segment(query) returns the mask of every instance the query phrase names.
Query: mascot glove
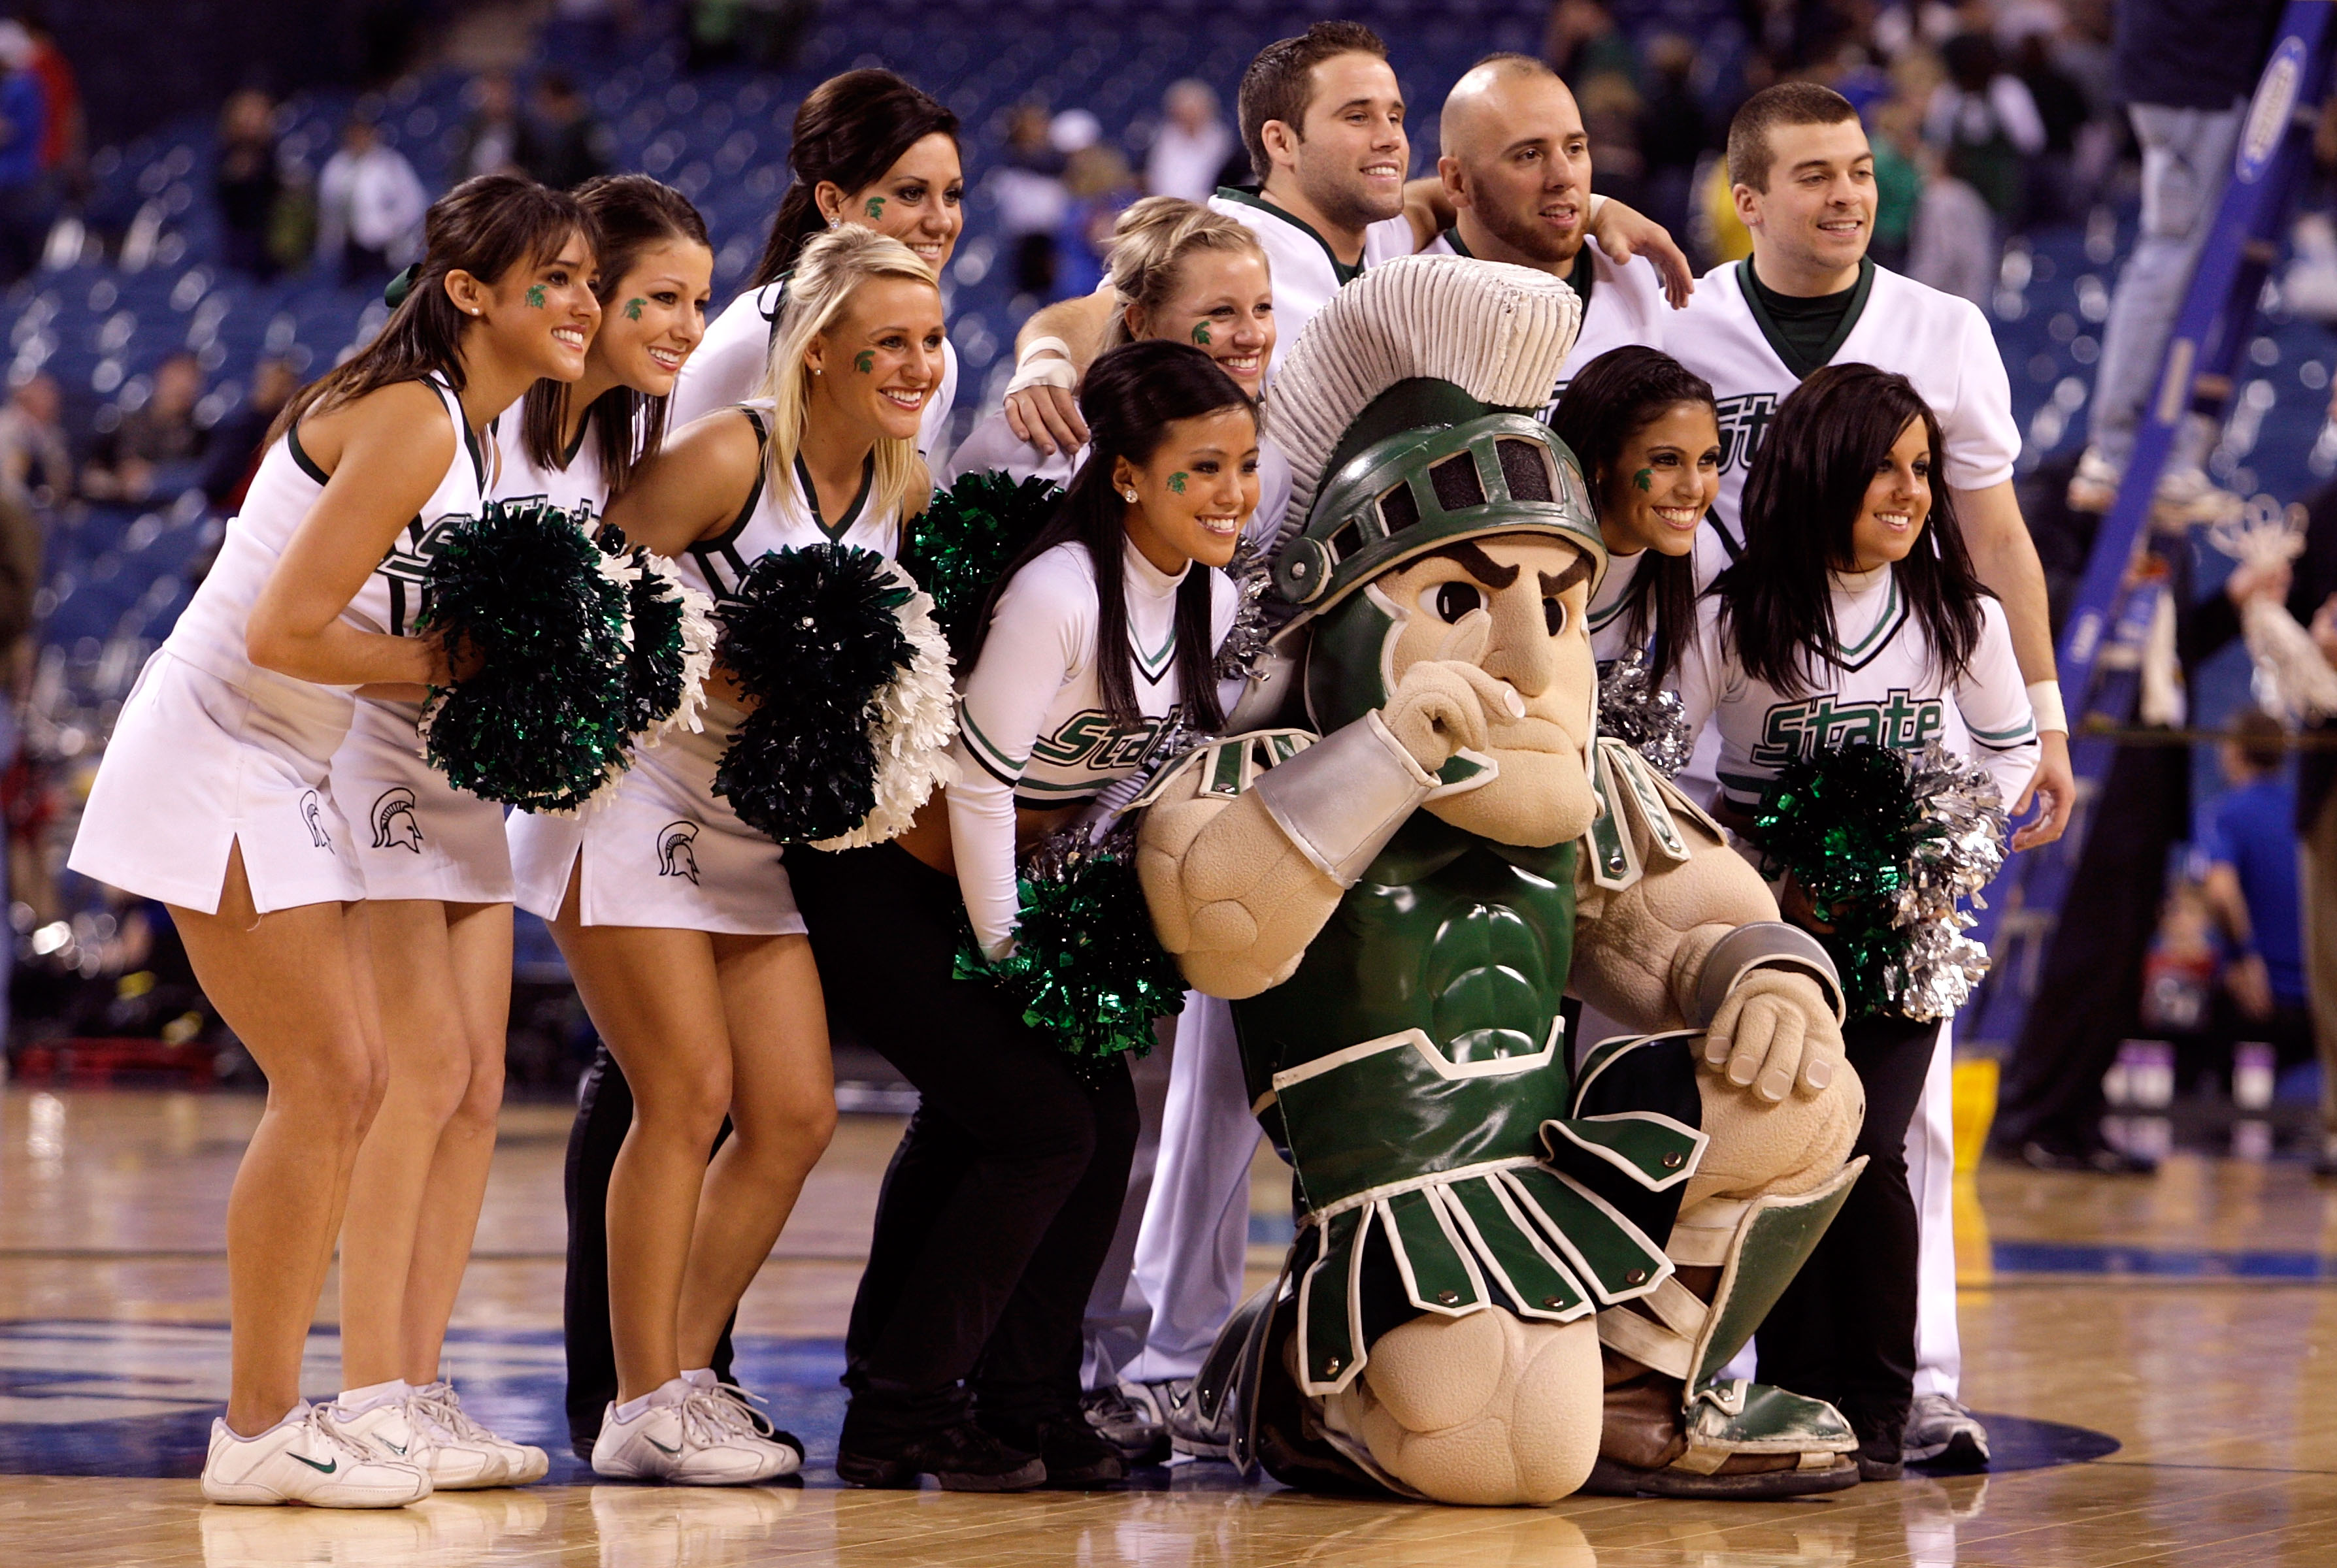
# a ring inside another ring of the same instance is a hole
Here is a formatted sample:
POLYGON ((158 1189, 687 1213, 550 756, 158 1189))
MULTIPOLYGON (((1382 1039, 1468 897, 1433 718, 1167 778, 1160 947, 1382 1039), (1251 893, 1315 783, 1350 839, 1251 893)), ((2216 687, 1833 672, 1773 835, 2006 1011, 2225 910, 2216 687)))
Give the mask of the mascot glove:
POLYGON ((1812 1098, 1832 1083, 1844 1050, 1840 1029, 1822 985, 1811 975, 1789 969, 1763 968, 1748 971, 1727 993, 1707 1028, 1703 1049, 1705 1064, 1765 1102, 1780 1103, 1794 1090, 1812 1098))
POLYGON ((1453 626, 1433 658, 1410 665, 1380 716, 1388 731, 1424 771, 1433 774, 1462 749, 1484 752, 1490 740, 1490 713, 1514 720, 1525 715, 1525 702, 1516 689, 1481 668, 1491 629, 1491 617, 1479 609, 1453 626))

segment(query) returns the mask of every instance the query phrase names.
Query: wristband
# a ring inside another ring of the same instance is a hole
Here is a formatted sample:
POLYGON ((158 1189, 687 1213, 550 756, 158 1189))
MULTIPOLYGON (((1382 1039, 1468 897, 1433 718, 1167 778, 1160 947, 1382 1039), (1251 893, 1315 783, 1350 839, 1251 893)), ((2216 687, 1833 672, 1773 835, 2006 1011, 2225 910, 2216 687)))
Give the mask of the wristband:
POLYGON ((1044 385, 1076 391, 1080 381, 1079 372, 1071 361, 1069 346, 1058 336, 1041 336, 1032 341, 1019 355, 1015 373, 1005 390, 1009 395, 1032 385, 1044 385), (1047 351, 1061 357, 1038 357, 1047 351))
POLYGON ((1584 224, 1586 231, 1595 226, 1602 210, 1609 200, 1606 195, 1595 192, 1590 195, 1587 205, 1584 224))
POLYGON ((2069 727, 2064 701, 2057 680, 2049 679, 2027 685, 2026 692, 2032 707, 2036 728, 2040 734, 2049 731, 2068 734, 2069 727))

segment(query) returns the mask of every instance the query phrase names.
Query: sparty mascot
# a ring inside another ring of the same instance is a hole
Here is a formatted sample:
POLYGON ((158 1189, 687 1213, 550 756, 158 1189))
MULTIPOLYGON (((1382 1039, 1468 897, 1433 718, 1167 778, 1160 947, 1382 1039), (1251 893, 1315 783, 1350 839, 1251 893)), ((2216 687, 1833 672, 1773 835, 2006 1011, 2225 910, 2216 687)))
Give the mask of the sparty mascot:
POLYGON ((1227 733, 1155 780, 1143 796, 1138 866, 1159 937, 1197 989, 1232 999, 1252 1106, 1293 1170, 1299 1231, 1279 1281, 1236 1314, 1199 1380, 1204 1412, 1232 1430, 1234 1456, 1296 1486, 1485 1505, 1547 1503, 1578 1490, 1716 1497, 1782 1497, 1855 1484, 1854 1437, 1830 1405, 1721 1375, 1808 1254, 1858 1173, 1843 1163, 1864 1108, 1861 1084, 1843 1056, 1836 971, 1707 817, 1629 747, 1594 735, 1598 683, 1585 614, 1607 556, 1575 459, 1528 411, 1548 397, 1579 324, 1576 296, 1547 274, 1452 257, 1386 263, 1344 288, 1311 322, 1275 381, 1270 424, 1297 472, 1268 596, 1287 617, 1227 733), (1561 1004, 1568 992, 1648 1033, 1577 1052, 1561 1004))

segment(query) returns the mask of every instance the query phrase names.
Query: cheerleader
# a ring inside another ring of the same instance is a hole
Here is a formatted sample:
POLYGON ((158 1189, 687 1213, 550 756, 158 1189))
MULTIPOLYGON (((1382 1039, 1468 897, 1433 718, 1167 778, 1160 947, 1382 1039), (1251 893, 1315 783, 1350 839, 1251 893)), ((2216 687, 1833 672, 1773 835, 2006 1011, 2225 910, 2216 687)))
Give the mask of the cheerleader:
MULTIPOLYGON (((1276 337, 1271 274, 1266 251, 1252 229, 1199 204, 1168 197, 1149 197, 1125 209, 1115 225, 1109 275, 1114 306, 1101 341, 1104 350, 1129 342, 1163 339, 1198 346, 1261 407, 1276 337)), ((1066 485, 1085 457, 1085 448, 1041 447, 1016 435, 1002 408, 976 424, 942 469, 945 484, 964 474, 996 470, 1066 485)), ((1260 505, 1249 531, 1265 544, 1280 524, 1291 492, 1291 465, 1268 434, 1260 435, 1260 505)))
MULTIPOLYGON (((597 323, 590 222, 573 199, 508 175, 466 180, 428 210, 425 259, 401 278, 389 318, 373 343, 289 403, 214 566, 127 701, 101 767, 69 862, 80 872, 169 905, 201 986, 269 1077, 269 1101, 230 1192, 227 1235, 233 1350, 229 1410, 213 1426, 201 1485, 211 1502, 392 1507, 431 1492, 427 1463, 359 1437, 346 1407, 304 1403, 298 1389, 302 1350, 367 1134, 388 1092, 470 1028, 450 979, 456 966, 509 968, 508 926, 487 915, 462 932, 438 904, 386 911, 371 902, 360 846, 414 834, 417 818, 337 794, 338 758, 356 706, 452 683, 448 651, 412 625, 422 567, 445 528, 479 511, 487 481, 482 431, 538 379, 575 380, 597 323), (379 997, 413 986, 425 961, 450 1016, 425 1035, 402 996, 385 1032, 379 997), (391 955, 397 936, 427 953, 391 955)), ((386 1227, 351 1232, 343 1267, 395 1276, 377 1381, 398 1378, 398 1323, 423 1189, 409 1176, 399 1238, 386 1227)), ((400 1136, 401 1156, 426 1170, 434 1141, 400 1136)))
MULTIPOLYGON (((499 499, 539 497, 596 519, 641 462, 661 446, 675 376, 703 338, 713 257, 700 214, 677 191, 643 175, 622 175, 589 180, 576 194, 599 227, 602 321, 579 383, 539 382, 518 412, 497 426, 503 465, 499 499)), ((569 1360, 568 1403, 572 1444, 587 1462, 617 1380, 609 1327, 609 1281, 604 1203, 608 1172, 631 1121, 632 1103, 621 1074, 597 1063, 583 1084, 570 1142, 567 1190, 570 1231, 563 1326, 569 1360)), ((557 912, 584 832, 580 819, 514 813, 506 823, 520 906, 549 916, 557 912)), ((717 1388, 723 1387, 730 1365, 726 1342, 710 1359, 717 1388)))
MULTIPOLYGON (((807 242, 826 229, 852 224, 902 241, 939 280, 963 228, 963 185, 957 115, 890 71, 860 68, 831 78, 807 93, 794 121, 788 159, 793 180, 780 203, 749 287, 712 324, 673 394, 671 417, 677 426, 757 396, 762 388, 791 274, 807 242)), ((942 382, 928 401, 915 446, 920 455, 938 456, 955 400, 960 368, 954 349, 944 341, 942 382)))
MULTIPOLYGON (((1715 721, 1720 739, 1718 814, 1744 830, 1767 781, 1790 761, 1857 739, 1911 750, 1936 741, 1983 766, 2007 803, 2021 798, 2041 749, 2003 608, 1975 576, 1942 474, 1944 440, 1938 420, 1904 376, 1854 363, 1817 369, 1780 405, 1744 491, 1745 551, 1703 600, 1696 640, 1683 651, 1679 686, 1691 722, 1715 721)), ((1886 1012, 1846 1024, 1845 1047, 1867 1094, 1865 1120, 1853 1153, 1872 1162, 1819 1247, 1756 1332, 1762 1380, 1833 1402, 1859 1437, 1862 1476, 1880 1480, 1899 1475, 1914 1369, 1918 1230, 1904 1152, 1908 1125, 1943 1027, 1886 1012)), ((1783 901, 1789 918, 1823 931, 1822 916, 1789 886, 1783 901)))
MULTIPOLYGON (((631 1086, 633 1117, 607 1187, 610 1310, 618 1386, 591 1452, 598 1474, 700 1485, 760 1480, 798 1468, 803 1446, 784 1434, 763 1435, 747 1417, 747 1396, 715 1386, 710 1368, 719 1336, 772 1246, 835 1125, 832 1074, 820 980, 777 850, 711 791, 715 771, 743 715, 734 701, 710 692, 702 735, 678 734, 639 754, 548 887, 559 896, 543 906, 596 1027, 631 1086), (734 1133, 707 1162, 727 1113, 734 1133)), ((719 600, 734 592, 749 564, 769 550, 829 541, 894 554, 903 513, 923 503, 930 484, 914 447, 920 419, 942 376, 943 315, 932 271, 902 244, 847 225, 803 248, 773 346, 765 397, 694 422, 646 460, 607 514, 631 541, 674 558, 686 581, 719 600)))
POLYGON ((1580 463, 1610 558, 1588 612, 1595 656, 1602 667, 1636 650, 1641 651, 1656 687, 1678 667, 1682 647, 1695 636, 1697 599, 1727 560, 1706 519, 1719 490, 1720 443, 1713 395, 1706 383, 1657 349, 1627 345, 1592 358, 1569 383, 1550 416, 1551 426, 1580 463))
POLYGON ((1009 571, 962 667, 958 783, 949 787, 946 817, 930 811, 895 842, 799 862, 796 880, 830 996, 846 1018, 921 1091, 921 1106, 888 1173, 846 1342, 848 1405, 836 1469, 864 1486, 913 1485, 921 1473, 963 1491, 1104 1485, 1123 1476, 1126 1463, 1080 1415, 1081 1312, 1115 1232, 1139 1124, 1127 1068, 1116 1057, 1088 1076, 1022 1022, 1020 1007, 984 982, 952 979, 962 924, 993 958, 1015 941, 1018 852, 1071 821, 1109 784, 1145 767, 1176 716, 1204 731, 1221 723, 1212 656, 1233 619, 1235 590, 1221 571, 1257 501, 1257 411, 1247 393, 1193 346, 1142 341, 1099 358, 1080 394, 1093 443, 1055 516, 1009 571))

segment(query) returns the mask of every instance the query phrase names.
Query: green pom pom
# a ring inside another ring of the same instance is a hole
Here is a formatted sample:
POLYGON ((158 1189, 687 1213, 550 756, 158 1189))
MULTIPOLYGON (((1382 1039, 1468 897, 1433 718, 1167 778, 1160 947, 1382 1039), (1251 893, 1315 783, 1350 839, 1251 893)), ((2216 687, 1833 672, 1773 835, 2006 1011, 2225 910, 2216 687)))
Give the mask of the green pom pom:
POLYGON ((1051 516, 1062 491, 1036 476, 1017 482, 1001 471, 964 474, 947 490, 937 493, 923 514, 907 526, 899 562, 935 601, 934 618, 955 651, 968 647, 984 599, 1015 556, 1030 542, 1051 516))
POLYGON ((486 799, 532 811, 565 811, 580 805, 625 765, 630 735, 626 723, 627 594, 608 573, 575 515, 538 500, 510 504, 489 501, 478 518, 455 523, 439 541, 426 572, 419 628, 443 633, 448 647, 480 660, 475 674, 433 696, 421 724, 426 758, 454 784, 486 799))
POLYGON ((1095 846, 1042 845, 1018 887, 1022 909, 1015 951, 994 962, 983 957, 969 927, 963 930, 953 972, 959 979, 988 979, 1022 1005, 1023 1021, 1087 1071, 1096 1071, 1122 1052, 1142 1057, 1153 1047, 1153 1021, 1182 1011, 1187 986, 1178 964, 1159 944, 1135 866, 1132 829, 1123 828, 1095 846))
POLYGON ((1944 830, 1928 817, 1911 785, 1910 758, 1897 751, 1861 742, 1789 764, 1770 782, 1754 815, 1755 833, 1768 876, 1790 871, 1832 931, 1816 933, 1836 962, 1853 1018, 1896 1010, 1889 973, 1907 951, 1911 933, 1898 925, 1902 895, 1911 885, 1919 850, 1944 830))
POLYGON ((768 552, 749 566, 734 597, 719 606, 724 657, 754 703, 725 752, 712 784, 748 824, 780 843, 840 837, 860 825, 875 807, 877 761, 870 732, 879 695, 914 656, 897 613, 911 595, 882 555, 834 543, 768 552))

